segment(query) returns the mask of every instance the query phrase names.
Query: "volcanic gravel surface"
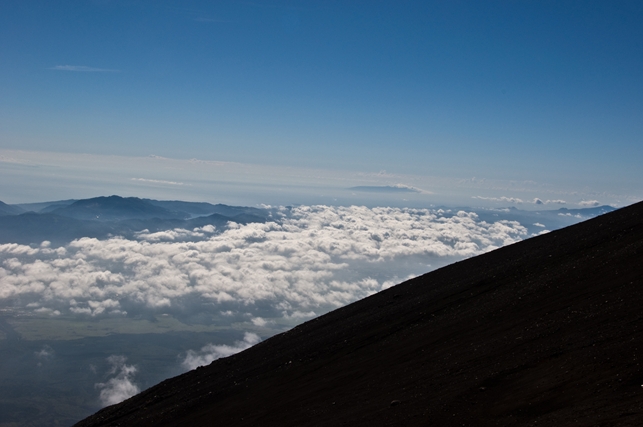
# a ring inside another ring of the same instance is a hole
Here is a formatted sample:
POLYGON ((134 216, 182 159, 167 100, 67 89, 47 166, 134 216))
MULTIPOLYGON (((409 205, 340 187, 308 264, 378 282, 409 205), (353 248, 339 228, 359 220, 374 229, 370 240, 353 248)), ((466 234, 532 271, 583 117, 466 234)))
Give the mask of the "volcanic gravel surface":
POLYGON ((643 202, 575 225, 442 268, 305 323, 238 354, 165 381, 120 404, 103 409, 76 426, 345 426, 508 426, 519 425, 550 426, 643 426, 643 202))

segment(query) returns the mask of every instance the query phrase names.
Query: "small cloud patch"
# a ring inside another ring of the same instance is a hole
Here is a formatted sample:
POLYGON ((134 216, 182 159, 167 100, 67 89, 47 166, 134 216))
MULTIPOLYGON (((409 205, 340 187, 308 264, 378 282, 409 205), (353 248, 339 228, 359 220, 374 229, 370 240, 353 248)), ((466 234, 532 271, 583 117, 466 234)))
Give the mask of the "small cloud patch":
POLYGON ((223 357, 227 357, 242 351, 260 342, 261 340, 259 336, 253 333, 246 332, 242 341, 238 341, 231 345, 221 345, 209 344, 201 348, 199 351, 189 350, 182 364, 185 369, 190 370, 195 369, 200 366, 204 366, 209 364, 213 361, 223 357))
POLYGON ((106 359, 111 366, 108 375, 116 375, 104 383, 98 383, 94 386, 101 390, 99 397, 103 407, 113 405, 121 402, 139 393, 140 389, 132 380, 137 371, 135 366, 126 364, 126 357, 118 355, 113 355, 106 359))

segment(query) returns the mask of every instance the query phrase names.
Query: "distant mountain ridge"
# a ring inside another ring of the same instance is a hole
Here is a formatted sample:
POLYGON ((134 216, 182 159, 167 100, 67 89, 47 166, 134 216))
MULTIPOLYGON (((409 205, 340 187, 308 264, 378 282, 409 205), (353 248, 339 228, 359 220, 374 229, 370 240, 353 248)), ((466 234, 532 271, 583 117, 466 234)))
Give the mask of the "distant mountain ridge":
POLYGON ((0 216, 11 215, 17 215, 24 212, 24 210, 17 206, 12 206, 0 201, 0 216))
POLYGON ((78 200, 72 199, 57 201, 8 205, 0 201, 0 212, 7 212, 6 215, 16 215, 27 212, 40 213, 55 213, 59 215, 92 220, 114 220, 109 215, 122 217, 117 219, 130 219, 143 217, 156 214, 165 217, 184 219, 186 215, 190 217, 207 216, 215 213, 231 217, 242 214, 247 214, 261 217, 266 215, 266 209, 215 204, 204 202, 166 201, 133 197, 124 197, 113 195, 78 200), (162 208, 166 211, 156 210, 149 205, 162 208))
POLYGON ((78 200, 75 199, 69 199, 65 200, 45 202, 28 203, 12 205, 21 208, 25 212, 46 213, 58 208, 62 207, 67 206, 78 200))
POLYGON ((138 232, 145 230, 156 232, 178 228, 191 229, 208 225, 213 225, 222 231, 230 221, 243 224, 255 222, 265 222, 270 216, 270 212, 264 209, 248 207, 239 207, 217 204, 174 201, 161 201, 131 197, 125 198, 116 195, 78 200, 70 200, 12 206, 0 202, 0 243, 39 244, 44 241, 48 241, 55 245, 61 245, 82 237, 92 237, 101 239, 117 236, 132 238, 138 232), (39 209, 39 212, 23 212, 28 207, 39 209))
POLYGON ((173 211, 139 198, 133 197, 124 198, 119 196, 114 195, 107 197, 99 197, 75 201, 70 205, 54 209, 49 213, 72 218, 86 220, 92 220, 109 221, 129 219, 149 219, 153 218, 164 219, 185 219, 191 216, 187 213, 179 211, 173 211))
POLYGON ((562 214, 566 214, 568 213, 574 215, 578 214, 583 215, 591 214, 592 215, 601 215, 615 210, 615 208, 611 206, 607 205, 600 206, 587 208, 575 209, 561 208, 557 211, 562 214))
POLYGON ((249 207, 232 206, 221 204, 214 205, 209 203, 203 202, 166 201, 162 201, 147 199, 141 199, 154 205, 159 206, 172 211, 183 212, 187 213, 194 217, 199 216, 205 216, 215 214, 219 214, 224 216, 235 217, 239 215, 253 215, 257 217, 265 217, 268 212, 264 209, 249 207))
POLYGON ((209 426, 215 422, 222 425, 301 426, 465 426, 530 425, 558 426, 575 425, 643 426, 641 343, 643 333, 643 202, 572 226, 502 248, 428 273, 312 320, 242 352, 165 381, 117 405, 108 407, 78 423, 76 427, 123 426, 209 426))
MULTIPOLYGON (((39 244, 46 240, 55 245, 62 245, 82 237, 107 238, 115 236, 134 237, 135 233, 146 229, 152 232, 181 228, 190 229, 207 225, 213 225, 222 231, 229 221, 244 224, 275 220, 270 209, 213 204, 204 202, 164 201, 112 195, 78 200, 73 199, 47 202, 10 205, 0 202, 0 243, 39 244)), ((591 208, 536 211, 524 211, 513 208, 476 210, 479 219, 491 223, 498 221, 500 216, 506 220, 518 221, 527 228, 529 235, 535 235, 546 230, 552 230, 614 210, 610 205, 591 208)), ((455 214, 459 210, 472 210, 463 206, 462 208, 443 208, 455 214)))

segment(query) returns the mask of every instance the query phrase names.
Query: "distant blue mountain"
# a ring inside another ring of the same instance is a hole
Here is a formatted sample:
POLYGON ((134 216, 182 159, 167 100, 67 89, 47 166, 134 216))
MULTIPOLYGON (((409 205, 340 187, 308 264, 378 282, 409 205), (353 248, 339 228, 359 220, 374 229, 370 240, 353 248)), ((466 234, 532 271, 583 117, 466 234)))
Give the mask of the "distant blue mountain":
POLYGON ((615 210, 617 209, 613 207, 608 205, 601 206, 588 208, 574 209, 563 208, 559 209, 558 208, 558 212, 564 214, 568 213, 572 215, 590 216, 591 217, 601 215, 615 210))
POLYGON ((177 228, 192 229, 212 224, 219 230, 224 230, 229 221, 244 224, 256 222, 264 222, 271 216, 268 210, 249 207, 238 207, 219 204, 199 203, 175 201, 160 201, 145 199, 111 196, 79 200, 38 203, 19 206, 0 203, 0 243, 39 244, 44 241, 49 241, 56 246, 63 245, 81 237, 90 237, 102 239, 117 236, 132 238, 140 231, 158 232, 177 228), (25 213, 22 206, 34 209, 25 213), (41 212, 35 213, 36 208, 41 212))
POLYGON ((47 202, 29 203, 11 205, 20 208, 24 211, 21 212, 28 212, 45 213, 61 207, 67 206, 78 200, 75 199, 67 199, 69 200, 51 201, 47 202))
POLYGON ((109 221, 131 219, 150 219, 154 218, 163 219, 188 219, 191 215, 185 212, 167 209, 153 204, 148 201, 139 198, 131 197, 125 198, 114 195, 107 197, 100 197, 75 201, 71 204, 67 206, 57 208, 50 211, 53 214, 77 219, 88 220, 109 221))
POLYGON ((230 217, 234 217, 242 214, 251 215, 258 217, 266 217, 268 211, 261 209, 250 207, 242 207, 219 204, 214 205, 209 203, 203 202, 166 201, 161 201, 149 199, 142 199, 145 201, 157 206, 173 211, 179 211, 188 213, 193 217, 210 215, 214 214, 218 214, 230 217))
POLYGON ((24 212, 24 210, 16 206, 9 205, 5 203, 0 201, 0 216, 9 215, 17 215, 24 212))
MULTIPOLYGON (((80 237, 108 238, 112 236, 135 237, 136 233, 146 229, 155 232, 178 228, 191 229, 213 224, 219 231, 224 230, 230 221, 242 224, 265 222, 272 219, 272 210, 249 207, 242 207, 217 204, 176 201, 161 201, 131 197, 110 196, 79 200, 68 200, 18 205, 10 205, 0 202, 0 243, 40 244, 44 239, 55 245, 63 245, 80 237)), ((592 208, 525 211, 513 208, 501 209, 444 208, 446 215, 456 215, 458 210, 475 211, 480 220, 492 223, 501 220, 517 221, 527 228, 527 236, 535 235, 546 230, 554 230, 615 210, 612 206, 601 206, 592 208)))

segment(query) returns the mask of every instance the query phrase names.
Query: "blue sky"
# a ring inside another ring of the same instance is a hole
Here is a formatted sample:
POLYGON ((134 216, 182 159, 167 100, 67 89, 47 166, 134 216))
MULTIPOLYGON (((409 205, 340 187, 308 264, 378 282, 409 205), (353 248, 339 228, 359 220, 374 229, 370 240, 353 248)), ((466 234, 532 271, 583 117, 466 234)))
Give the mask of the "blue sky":
MULTIPOLYGON (((570 207, 592 200, 621 206, 642 199, 643 116, 643 3, 636 1, 386 1, 52 1, 8 0, 0 4, 0 175, 5 183, 0 199, 9 203, 113 194, 212 200, 207 183, 191 194, 175 190, 177 181, 195 188, 199 179, 256 186, 244 198, 224 197, 220 201, 255 203, 308 203, 313 186, 320 194, 361 185, 408 185, 423 190, 419 203, 472 204, 484 200, 506 206, 506 198, 565 200, 570 207), (204 171, 197 173, 186 162, 193 158, 248 167, 254 173, 243 175, 232 166, 215 177, 204 171), (175 168, 138 167, 151 154, 176 161, 175 168), (94 163, 105 165, 104 176, 77 159, 80 154, 91 155, 94 163), (287 198, 269 196, 283 184, 301 187, 287 198)), ((352 203, 348 192, 340 203, 352 203)), ((239 187, 227 186, 227 195, 239 187)))

